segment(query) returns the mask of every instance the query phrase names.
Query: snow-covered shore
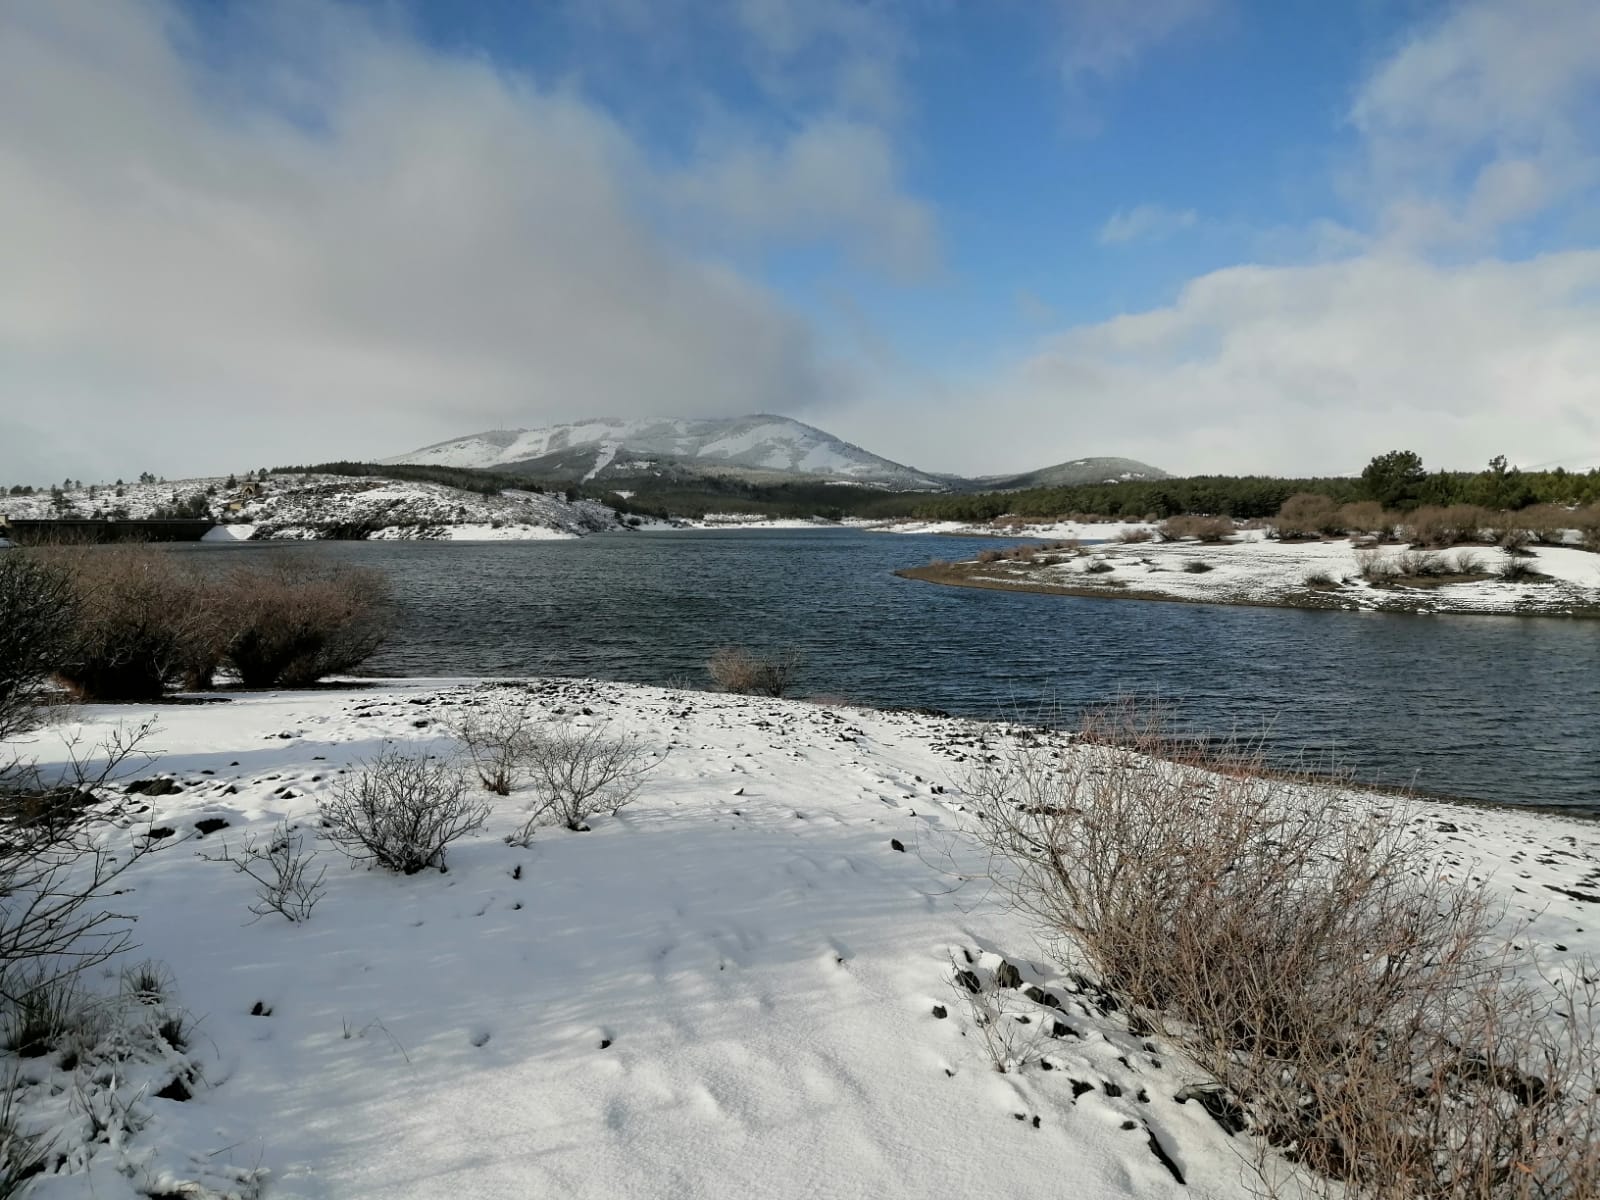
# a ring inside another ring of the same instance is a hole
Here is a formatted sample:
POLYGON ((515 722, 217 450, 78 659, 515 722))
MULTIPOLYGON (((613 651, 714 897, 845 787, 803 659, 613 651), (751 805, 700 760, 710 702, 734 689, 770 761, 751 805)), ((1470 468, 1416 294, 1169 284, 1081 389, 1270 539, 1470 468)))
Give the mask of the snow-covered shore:
MULTIPOLYGON (((153 1075, 124 1096, 141 1125, 125 1144, 81 1146, 88 1172, 37 1180, 35 1197, 127 1200, 156 1191, 198 1197, 807 1197, 954 1196, 994 1188, 1016 1197, 1240 1196, 1243 1165, 1230 1140, 1196 1103, 1174 1098, 1196 1078, 1175 1058, 1086 1001, 1043 954, 1031 928, 984 884, 959 786, 967 771, 1006 739, 1005 727, 932 716, 574 680, 510 683, 395 681, 305 693, 241 694, 157 709, 159 761, 136 776, 171 778, 175 791, 145 797, 120 839, 165 830, 160 847, 125 875, 117 909, 137 918, 137 954, 164 962, 195 1027, 189 1055, 201 1074, 187 1102, 155 1097, 153 1075), (319 808, 341 776, 389 742, 453 753, 448 727, 466 705, 525 704, 537 715, 636 733, 658 760, 637 803, 579 833, 542 829, 525 850, 502 840, 522 821, 526 795, 497 799, 484 831, 450 848, 447 871, 404 877, 350 867, 324 844, 327 893, 306 925, 250 918, 251 883, 212 856, 287 819, 315 842, 319 808), (1041 1050, 1053 1069, 997 1074, 950 978, 952 957, 968 952, 983 973, 1006 961, 1063 1000, 1061 1012, 1037 1011, 1041 1050), (1188 1181, 1181 1187, 1153 1143, 1188 1181)), ((1600 827, 1578 820, 1507 810, 1425 805, 1412 815, 1437 841, 1440 860, 1489 880, 1544 968, 1555 972, 1600 949, 1600 827)), ((59 1061, 23 1059, 19 1105, 69 1143, 86 1128, 59 1061)), ((25 748, 50 763, 74 733, 94 738, 153 710, 93 706, 25 748)), ((116 978, 97 971, 89 985, 115 990, 116 978)))
POLYGON ((280 540, 314 540, 331 537, 383 540, 536 540, 573 538, 617 528, 618 516, 611 507, 589 500, 567 501, 562 494, 512 489, 487 494, 429 482, 370 477, 291 473, 241 481, 223 477, 73 488, 55 498, 46 493, 0 497, 0 514, 15 519, 143 519, 180 504, 198 505, 200 512, 218 522, 207 536, 207 541, 280 540))
POLYGON ((991 589, 1228 604, 1259 604, 1329 609, 1433 613, 1600 616, 1600 555, 1572 547, 1531 546, 1516 558, 1533 573, 1515 582, 1500 577, 1513 556, 1495 546, 1464 546, 1442 551, 1413 551, 1393 544, 1365 550, 1349 539, 1297 542, 1269 540, 1261 530, 1244 530, 1224 542, 1152 541, 1055 548, 1022 555, 907 568, 901 575, 930 582, 991 589), (1443 574, 1385 578, 1384 572, 1408 561, 1432 561, 1443 574))

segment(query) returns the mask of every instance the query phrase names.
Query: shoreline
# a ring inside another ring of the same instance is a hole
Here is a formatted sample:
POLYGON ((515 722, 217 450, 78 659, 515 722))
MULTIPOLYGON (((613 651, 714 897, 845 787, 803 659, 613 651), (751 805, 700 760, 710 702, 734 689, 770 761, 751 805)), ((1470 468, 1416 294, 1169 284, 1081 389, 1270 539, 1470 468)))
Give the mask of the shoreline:
POLYGON ((1423 616, 1446 615, 1600 619, 1600 556, 1577 548, 1540 547, 1515 560, 1498 548, 1471 545, 1424 553, 1392 545, 1369 550, 1345 540, 1278 542, 1256 536, 1214 543, 1183 541, 1110 543, 1087 547, 1026 548, 983 561, 937 562, 895 569, 898 578, 947 586, 1095 599, 1118 599, 1356 613, 1365 612, 1423 616), (1363 574, 1362 555, 1374 555, 1379 566, 1418 556, 1440 563, 1443 575, 1377 578, 1363 574), (1524 562, 1535 574, 1517 582, 1500 578, 1498 571, 1511 562, 1524 562))

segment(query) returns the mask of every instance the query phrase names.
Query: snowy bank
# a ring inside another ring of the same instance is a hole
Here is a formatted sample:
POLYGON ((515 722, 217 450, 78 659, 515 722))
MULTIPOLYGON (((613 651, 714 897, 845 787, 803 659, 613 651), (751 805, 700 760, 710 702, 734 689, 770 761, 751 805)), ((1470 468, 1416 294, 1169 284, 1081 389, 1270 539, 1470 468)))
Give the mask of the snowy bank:
MULTIPOLYGON (((139 1195, 377 1198, 960 1196, 995 1188, 1014 1198, 1239 1196, 1245 1167, 1232 1139, 1182 1090, 1197 1078, 1179 1060, 1096 1005, 1047 961, 1030 927, 984 884, 959 786, 967 770, 1004 742, 1005 728, 946 718, 572 680, 522 685, 430 680, 232 697, 157 709, 159 761, 139 778, 163 778, 118 837, 130 845, 153 827, 162 847, 130 869, 116 907, 137 919, 138 952, 167 966, 176 996, 194 1017, 192 1097, 161 1098, 149 1070, 124 1095, 138 1127, 120 1144, 89 1143, 72 1101, 72 1072, 50 1058, 21 1060, 20 1112, 75 1147, 87 1171, 38 1180, 35 1196, 130 1200, 139 1195), (500 704, 637 734, 655 759, 637 803, 579 833, 543 828, 525 850, 502 840, 523 821, 526 795, 494 798, 487 827, 450 848, 446 871, 400 876, 352 867, 317 837, 319 803, 388 741, 453 753, 448 727, 468 707, 500 704), (296 825, 327 867, 325 895, 307 924, 251 918, 252 884, 216 857, 283 821, 296 825), (1048 1068, 997 1074, 951 975, 966 955, 989 978, 1003 958, 1062 1004, 1048 1011, 1017 995, 1048 1068)), ((1599 949, 1600 831, 1592 824, 1516 811, 1426 806, 1414 816, 1437 840, 1440 860, 1488 877, 1551 971, 1599 949)), ((100 706, 40 735, 28 750, 49 763, 74 733, 96 737, 151 710, 100 706)))
POLYGON ((1269 540, 1259 531, 1242 531, 1226 542, 1151 541, 1031 550, 1023 547, 1020 554, 908 568, 897 573, 909 578, 960 586, 1074 595, 1373 611, 1600 617, 1600 554, 1564 547, 1532 546, 1515 557, 1496 546, 1468 546, 1426 553, 1392 545, 1363 550, 1349 539, 1297 542, 1269 540), (1517 579, 1502 577, 1513 562, 1525 573, 1517 579), (1434 574, 1403 575, 1421 565, 1434 574))

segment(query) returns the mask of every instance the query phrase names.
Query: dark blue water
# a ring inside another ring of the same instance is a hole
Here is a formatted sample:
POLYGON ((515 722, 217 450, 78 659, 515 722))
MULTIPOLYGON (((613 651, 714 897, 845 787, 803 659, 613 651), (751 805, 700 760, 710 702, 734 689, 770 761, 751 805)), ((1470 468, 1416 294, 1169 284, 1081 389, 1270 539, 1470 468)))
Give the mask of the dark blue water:
POLYGON ((824 694, 882 706, 932 707, 970 715, 1034 715, 1043 703, 1066 714, 1130 693, 1177 704, 1187 727, 1216 735, 1266 735, 1273 754, 1324 761, 1330 752, 1364 779, 1479 799, 1600 809, 1600 622, 1551 619, 1383 615, 1061 597, 948 588, 895 578, 894 568, 976 553, 974 540, 819 530, 611 534, 577 541, 502 543, 319 543, 184 550, 204 554, 292 553, 375 567, 390 575, 401 614, 396 634, 367 669, 393 675, 580 675, 639 682, 705 684, 704 660, 720 644, 799 648, 806 658, 797 694, 824 694))

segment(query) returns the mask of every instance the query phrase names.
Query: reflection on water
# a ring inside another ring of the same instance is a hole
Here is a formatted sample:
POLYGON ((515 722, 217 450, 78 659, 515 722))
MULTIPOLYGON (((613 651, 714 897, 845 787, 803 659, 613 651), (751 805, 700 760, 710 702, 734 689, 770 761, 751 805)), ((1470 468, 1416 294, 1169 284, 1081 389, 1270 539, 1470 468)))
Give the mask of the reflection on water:
POLYGON ((1046 703, 1068 711, 1130 693, 1180 704, 1186 724, 1214 734, 1267 734, 1278 755, 1336 753, 1367 779, 1492 800, 1600 808, 1600 623, 1544 619, 1381 615, 1072 598, 944 588, 895 578, 892 569, 937 558, 968 558, 982 545, 970 539, 890 536, 834 529, 609 535, 575 541, 510 543, 325 543, 176 549, 205 556, 287 552, 373 566, 390 573, 403 614, 396 634, 369 669, 394 675, 579 675, 651 683, 704 683, 704 660, 721 643, 800 648, 806 657, 798 694, 822 693, 879 705, 930 707, 971 715, 1031 715, 1046 703))

